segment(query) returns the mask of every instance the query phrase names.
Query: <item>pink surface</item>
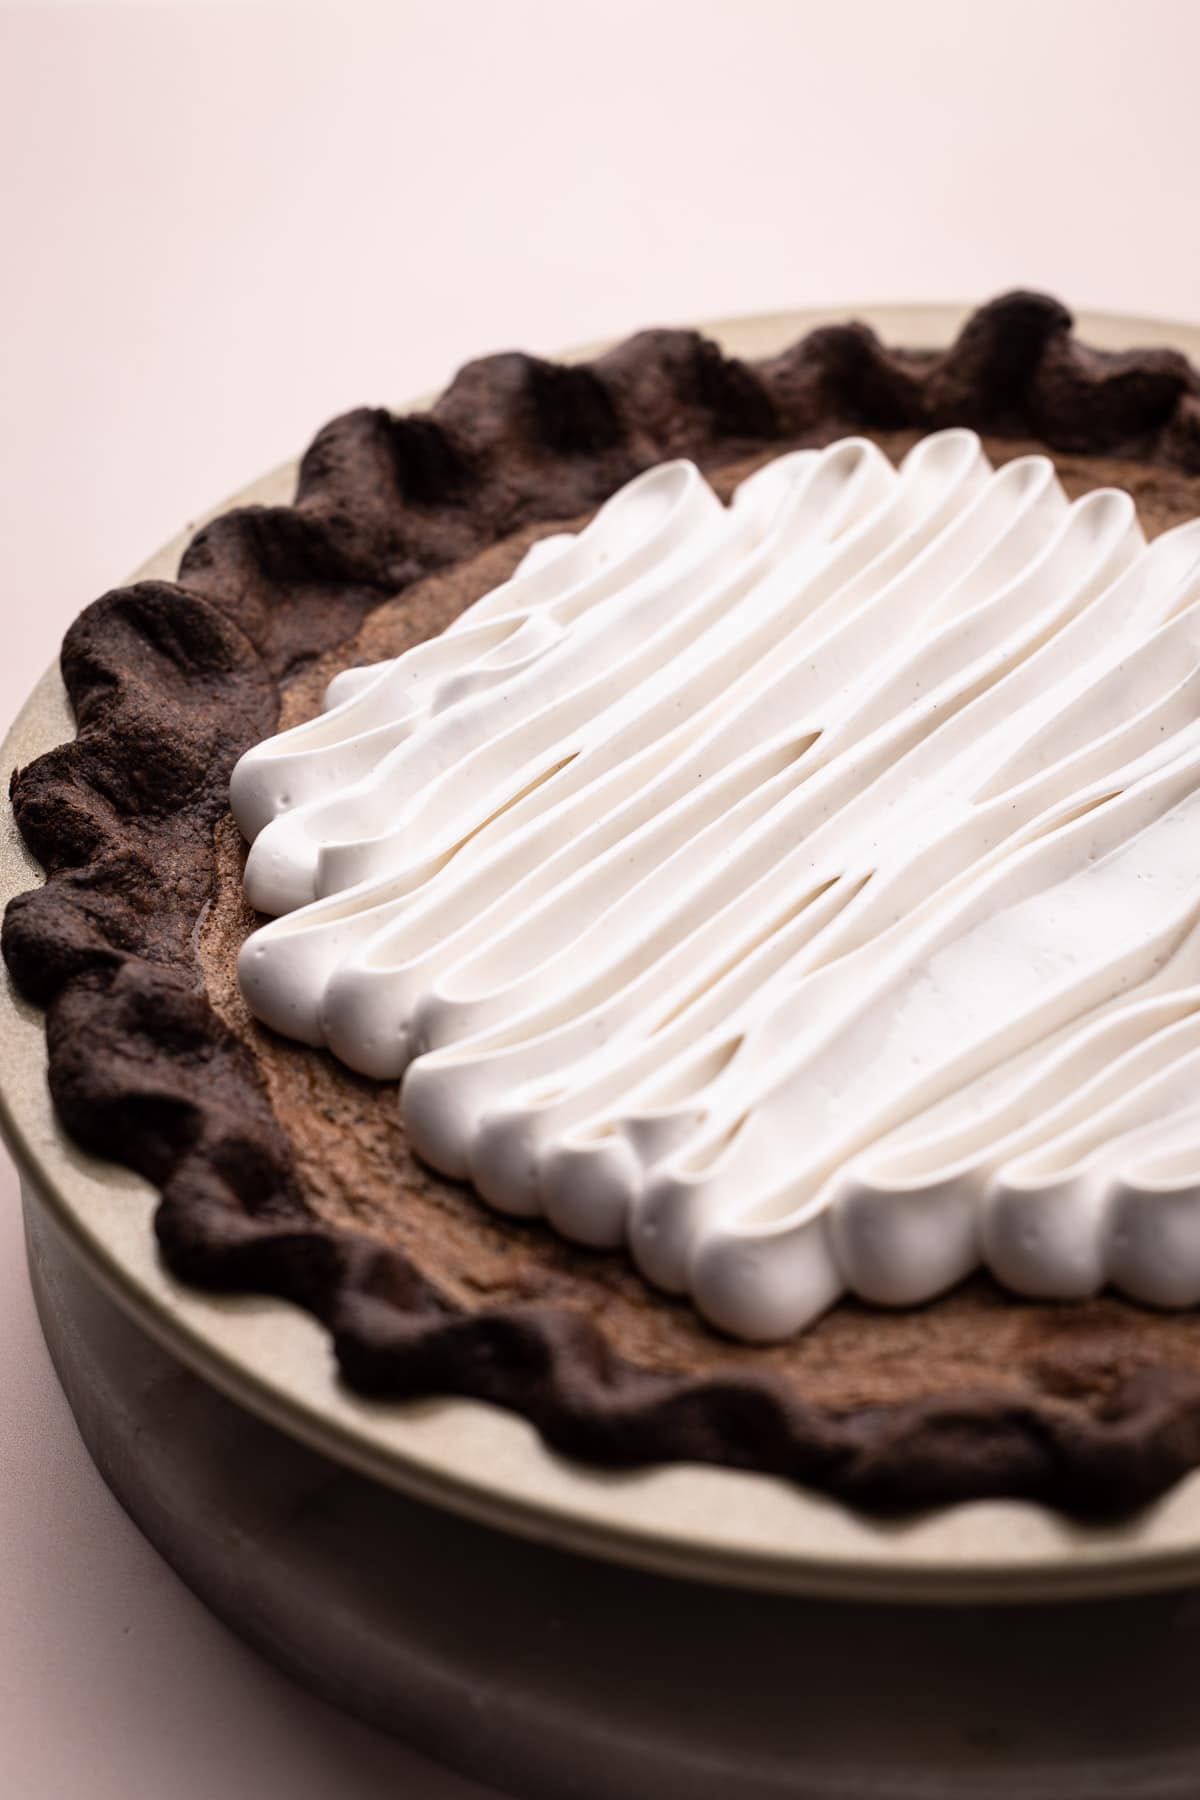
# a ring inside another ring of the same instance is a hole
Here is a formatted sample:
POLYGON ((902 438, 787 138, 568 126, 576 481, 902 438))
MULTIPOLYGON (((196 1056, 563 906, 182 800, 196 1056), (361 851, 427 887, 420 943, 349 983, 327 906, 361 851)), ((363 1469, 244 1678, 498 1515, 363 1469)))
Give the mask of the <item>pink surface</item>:
MULTIPOLYGON (((435 387, 468 355, 516 344, 540 351, 652 323, 846 300, 973 299, 1020 282, 1055 289, 1075 305, 1200 319, 1200 270, 1193 239, 1200 11, 1190 0, 1010 0, 994 9, 952 0, 807 5, 798 0, 410 3, 390 10, 91 5, 0 10, 0 326, 5 424, 0 446, 4 565, 0 716, 12 715, 76 611, 210 502, 293 453, 330 413, 435 387)), ((285 1791, 295 1797, 424 1794, 400 1751, 306 1700, 215 1625, 138 1537, 89 1467, 49 1371, 26 1291, 13 1177, 6 1175, 0 1217, 0 1788, 28 1799, 285 1791)))

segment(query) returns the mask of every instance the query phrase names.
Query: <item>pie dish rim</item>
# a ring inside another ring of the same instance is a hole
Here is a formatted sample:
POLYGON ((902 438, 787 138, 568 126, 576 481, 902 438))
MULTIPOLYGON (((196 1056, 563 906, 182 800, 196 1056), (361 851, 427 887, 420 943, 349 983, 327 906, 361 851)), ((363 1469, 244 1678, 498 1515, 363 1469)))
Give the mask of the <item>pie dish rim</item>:
MULTIPOLYGON (((974 1501, 947 1506, 906 1521, 881 1521, 774 1477, 688 1463, 618 1472, 576 1463, 547 1448, 527 1421, 482 1402, 454 1399, 410 1402, 363 1401, 338 1382, 324 1327, 298 1309, 274 1298, 217 1296, 175 1282, 157 1258, 150 1218, 158 1193, 138 1175, 80 1152, 56 1123, 46 1089, 43 1014, 16 994, 6 974, 6 1029, 0 1033, 0 1125, 26 1180, 104 1286, 144 1327, 198 1372, 282 1429, 386 1484, 505 1529, 665 1572, 742 1585, 832 1596, 954 1601, 1057 1598, 1171 1586, 1200 1574, 1200 1470, 1135 1519, 1115 1525, 1083 1525, 1025 1501, 974 1501)), ((970 309, 947 306, 842 307, 726 320, 698 327, 733 355, 762 356, 821 324, 858 316, 887 339, 917 348, 947 342, 970 309)), ((73 732, 57 669, 37 685, 2 746, 5 775, 73 732)), ((1121 315, 1080 314, 1078 336, 1099 348, 1165 344, 1200 359, 1200 327, 1121 315)), ((0 902, 41 876, 8 815, 0 847, 0 902)), ((296 464, 283 465, 211 511, 287 498, 296 464)), ((170 578, 197 520, 141 568, 133 579, 170 578)), ((596 353, 594 346, 567 353, 567 361, 596 353)))

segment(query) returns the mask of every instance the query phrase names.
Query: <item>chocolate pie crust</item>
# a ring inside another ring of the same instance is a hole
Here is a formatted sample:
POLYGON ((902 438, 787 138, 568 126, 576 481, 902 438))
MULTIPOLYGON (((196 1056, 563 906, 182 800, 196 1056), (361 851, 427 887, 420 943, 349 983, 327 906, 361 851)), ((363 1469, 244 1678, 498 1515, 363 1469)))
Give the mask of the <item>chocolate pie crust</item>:
POLYGON ((694 331, 643 332, 590 363, 562 367, 513 353, 470 364, 426 415, 359 409, 325 426, 304 457, 294 505, 227 512, 191 540, 175 583, 143 582, 104 595, 67 632, 61 664, 79 735, 16 773, 11 794, 19 828, 48 880, 8 906, 2 948, 18 988, 46 1010, 50 1087, 60 1119, 77 1142, 145 1174, 160 1188, 157 1237, 168 1267, 195 1284, 281 1295, 328 1325, 342 1375, 358 1391, 387 1397, 456 1393, 492 1400, 528 1416, 554 1447, 609 1464, 687 1458, 779 1473, 869 1507, 898 1508, 984 1495, 1033 1497, 1081 1514, 1124 1509, 1155 1496, 1200 1460, 1200 1318, 1157 1312, 1109 1295, 1077 1303, 1024 1302, 980 1275, 927 1306, 894 1313, 845 1300, 794 1341, 766 1348, 730 1343, 643 1282, 623 1255, 580 1250, 544 1227, 505 1220, 413 1158, 400 1125, 395 1086, 359 1078, 322 1053, 278 1038, 250 1018, 235 983, 235 952, 256 921, 241 895, 243 847, 226 805, 229 771, 247 746, 313 713, 329 677, 350 664, 396 654, 444 625, 509 573, 537 535, 577 525, 638 470, 674 454, 694 457, 722 494, 767 456, 861 431, 897 458, 924 432, 957 423, 980 430, 993 463, 1048 449, 1070 495, 1113 484, 1132 493, 1148 536, 1200 513, 1200 375, 1172 350, 1099 353, 1075 341, 1068 312, 1046 296, 1015 292, 977 311, 944 353, 886 349, 864 325, 825 327, 761 364, 732 361, 694 331))

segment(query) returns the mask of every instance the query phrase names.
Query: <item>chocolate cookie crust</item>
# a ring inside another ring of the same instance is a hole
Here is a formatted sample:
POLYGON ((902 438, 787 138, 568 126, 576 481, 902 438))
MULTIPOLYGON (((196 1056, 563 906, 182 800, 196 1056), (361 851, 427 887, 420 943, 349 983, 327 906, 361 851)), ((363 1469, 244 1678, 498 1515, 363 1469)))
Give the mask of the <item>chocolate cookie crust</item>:
POLYGON ((623 1263, 488 1216, 469 1193, 407 1162, 390 1088, 358 1080, 316 1053, 270 1039, 240 1011, 229 953, 244 931, 226 783, 237 755, 276 728, 281 706, 300 717, 334 668, 424 637, 501 576, 536 530, 584 515, 643 466, 684 453, 728 481, 763 455, 865 429, 893 451, 932 427, 965 423, 996 439, 1032 438, 1056 451, 1068 487, 1116 479, 1133 490, 1152 529, 1200 512, 1200 377, 1172 351, 1103 355, 1075 343, 1066 311, 1045 297, 1014 293, 980 310, 944 354, 887 351, 864 326, 826 328, 757 366, 731 361, 693 332, 644 332, 591 364, 565 368, 512 354, 469 365, 427 416, 355 411, 323 429, 304 458, 294 506, 233 511, 197 534, 173 583, 144 583, 104 596, 67 633, 61 662, 79 734, 13 778, 17 823, 49 880, 8 907, 2 947, 18 986, 46 1008, 51 1088, 62 1121, 77 1141, 143 1172, 162 1189, 157 1237, 171 1269, 189 1281, 279 1294, 309 1308, 330 1327, 345 1378, 368 1393, 471 1393, 523 1411, 557 1447, 615 1463, 680 1456, 780 1472, 866 1504, 905 1505, 983 1494, 1026 1494, 1079 1511, 1134 1504, 1200 1461, 1200 1322, 1105 1298, 1076 1307, 1016 1302, 981 1278, 921 1311, 892 1316, 844 1302, 793 1346, 764 1351, 723 1344, 672 1303, 645 1291, 623 1263))

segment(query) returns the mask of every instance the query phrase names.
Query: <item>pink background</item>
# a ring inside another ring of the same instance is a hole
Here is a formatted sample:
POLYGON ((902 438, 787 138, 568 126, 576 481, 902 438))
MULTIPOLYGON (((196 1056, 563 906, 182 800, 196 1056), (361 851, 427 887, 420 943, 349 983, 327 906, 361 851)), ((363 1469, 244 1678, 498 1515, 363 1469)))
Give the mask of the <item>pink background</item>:
MULTIPOLYGON (((388 10, 174 5, 0 8, 0 318, 4 651, 0 661, 0 715, 11 716, 76 612, 208 504, 295 452, 328 414, 437 387, 466 356, 514 344, 542 351, 652 323, 850 300, 976 299, 1017 282, 1054 289, 1074 305, 1200 319, 1200 264, 1195 245, 1200 9, 1189 0, 907 0, 690 0, 405 0, 388 10)), ((285 1791, 296 1799, 461 1795, 460 1783, 417 1784, 401 1750, 306 1700, 215 1625, 140 1539, 89 1466, 48 1368, 24 1279, 14 1176, 4 1169, 0 1215, 0 1788, 29 1800, 285 1791)))

